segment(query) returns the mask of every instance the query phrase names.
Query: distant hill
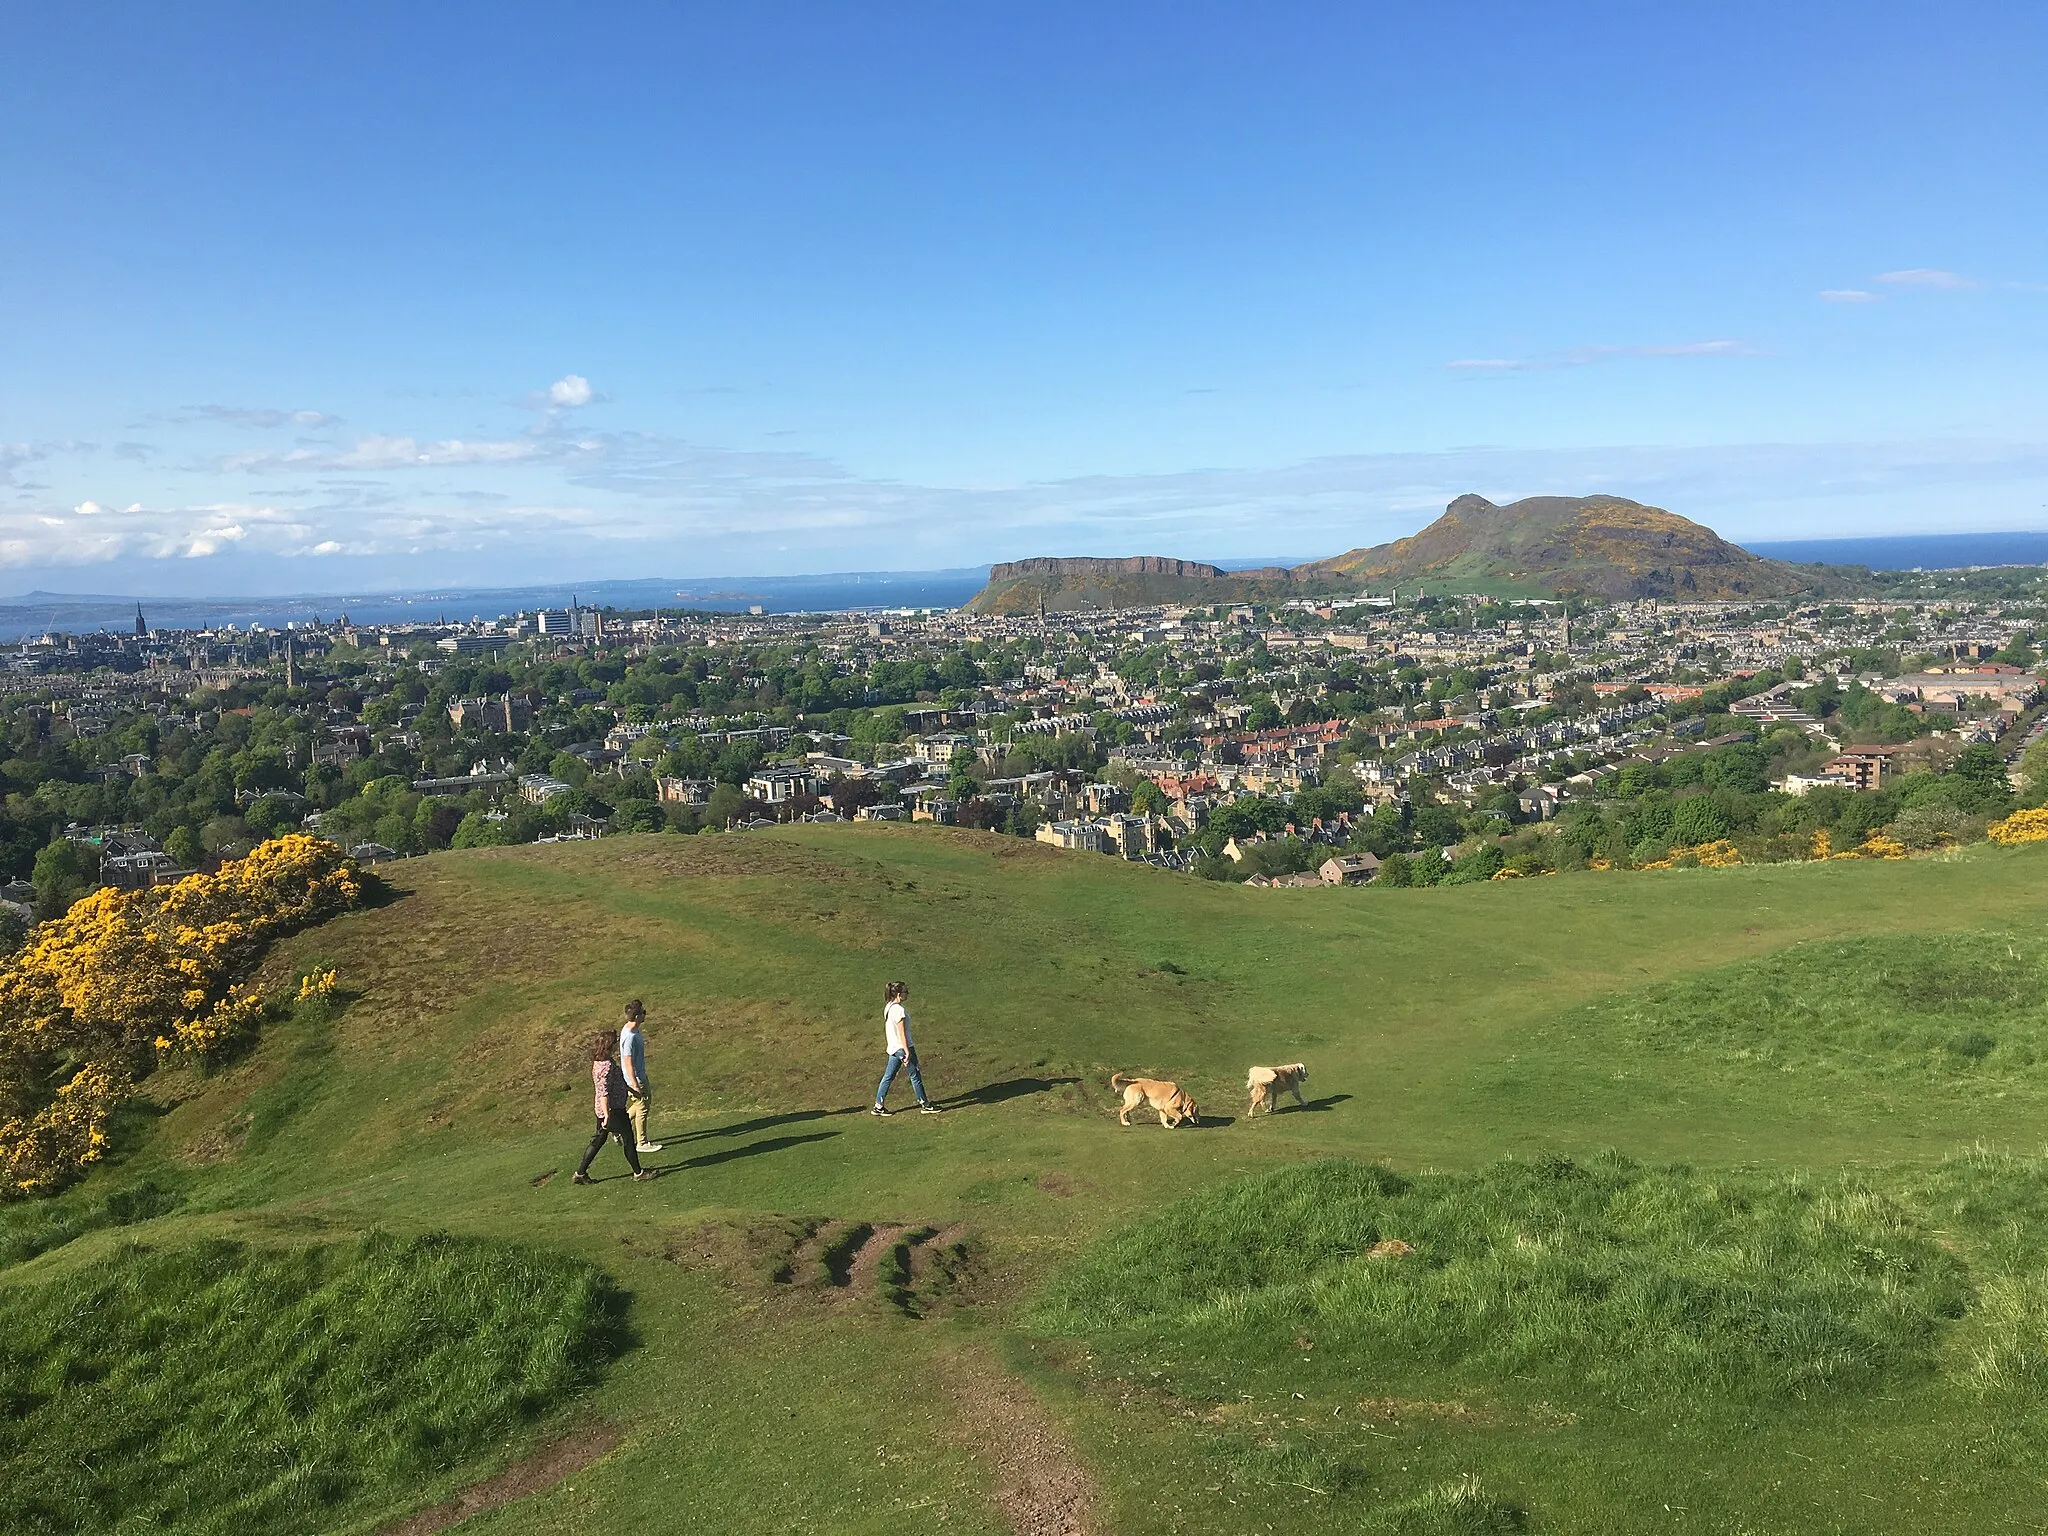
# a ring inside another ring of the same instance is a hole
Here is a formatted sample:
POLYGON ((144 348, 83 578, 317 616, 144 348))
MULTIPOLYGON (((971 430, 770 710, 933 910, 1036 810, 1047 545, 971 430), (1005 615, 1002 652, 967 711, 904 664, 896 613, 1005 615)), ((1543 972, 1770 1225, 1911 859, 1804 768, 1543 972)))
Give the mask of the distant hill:
POLYGON ((1036 558, 996 564, 991 569, 988 584, 967 606, 974 612, 1002 614, 1085 611, 1176 602, 1217 603, 1292 596, 1303 590, 1291 569, 1279 567, 1230 572, 1212 564, 1142 555, 1128 558, 1036 558))
POLYGON ((1860 574, 1850 569, 1797 565, 1757 556, 1683 516, 1617 496, 1527 498, 1502 506, 1470 493, 1454 500, 1441 517, 1413 536, 1294 567, 1228 573, 1216 566, 1156 557, 1125 559, 1033 559, 997 565, 970 607, 981 612, 1071 611, 1177 602, 1230 602, 1308 595, 1373 585, 1449 584, 1546 596, 1715 600, 1813 595, 1849 590, 1860 574))
POLYGON ((1557 595, 1574 594, 1615 600, 1647 597, 1704 600, 1791 596, 1819 591, 1821 573, 1754 555, 1683 516, 1617 496, 1531 497, 1502 506, 1470 493, 1454 500, 1440 518, 1415 535, 1384 545, 1355 550, 1302 570, 1347 576, 1358 582, 1399 582, 1425 579, 1507 581, 1557 595))

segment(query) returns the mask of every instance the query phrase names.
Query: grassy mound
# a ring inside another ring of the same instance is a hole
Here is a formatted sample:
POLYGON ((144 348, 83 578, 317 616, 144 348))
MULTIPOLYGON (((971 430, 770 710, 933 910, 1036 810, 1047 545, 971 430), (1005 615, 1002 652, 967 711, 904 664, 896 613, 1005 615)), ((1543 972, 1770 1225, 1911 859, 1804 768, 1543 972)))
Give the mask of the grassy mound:
POLYGON ((1798 945, 1755 960, 1667 982, 1574 1010, 1543 1032, 1556 1043, 1630 1055, 1688 1055, 1733 1071, 1852 1075, 1920 1085, 2048 1085, 2048 946, 2035 937, 1979 931, 1948 934, 1901 934, 1798 945))
POLYGON ((1500 1163, 1476 1173, 1405 1177, 1373 1164, 1331 1160, 1234 1180, 1197 1192, 1093 1251, 1056 1288, 1039 1313, 1045 1329, 1100 1340, 1106 1354, 1159 1367, 1180 1390, 1208 1396, 1296 1381, 1309 1354, 1315 1381, 1330 1384, 1332 1370, 1371 1390, 1543 1395, 1562 1401, 1808 1399, 1927 1371, 1945 1320, 1962 1314, 1970 1297, 1966 1270, 1903 1202, 1853 1181, 1818 1183, 1797 1175, 1647 1168, 1611 1154, 1583 1165, 1562 1158, 1500 1163))
POLYGON ((135 1246, 51 1284, 0 1290, 0 1529, 27 1534, 109 1529, 128 1522, 192 1532, 319 1531, 414 1500, 423 1486, 475 1457, 582 1385, 617 1348, 616 1298, 599 1272, 579 1261, 507 1245, 442 1237, 399 1240, 373 1234, 352 1245, 273 1251, 219 1241, 163 1253, 135 1246))

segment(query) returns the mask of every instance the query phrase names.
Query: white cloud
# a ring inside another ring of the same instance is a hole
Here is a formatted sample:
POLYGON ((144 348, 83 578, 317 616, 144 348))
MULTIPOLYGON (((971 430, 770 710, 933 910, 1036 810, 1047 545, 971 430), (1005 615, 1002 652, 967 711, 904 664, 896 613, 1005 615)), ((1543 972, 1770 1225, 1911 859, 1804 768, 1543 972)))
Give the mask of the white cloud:
POLYGON ((1825 289, 1820 291, 1819 296, 1824 302, 1848 304, 1862 304, 1878 302, 1881 296, 1868 291, 1857 289, 1825 289))
POLYGON ((573 373, 564 376, 550 385, 547 392, 550 403, 557 407, 574 408, 588 404, 593 398, 592 386, 585 377, 573 373))
POLYGON ((1973 288, 1979 285, 1974 280, 1945 269, 1911 268, 1877 274, 1875 281, 1897 286, 1952 290, 1973 288))

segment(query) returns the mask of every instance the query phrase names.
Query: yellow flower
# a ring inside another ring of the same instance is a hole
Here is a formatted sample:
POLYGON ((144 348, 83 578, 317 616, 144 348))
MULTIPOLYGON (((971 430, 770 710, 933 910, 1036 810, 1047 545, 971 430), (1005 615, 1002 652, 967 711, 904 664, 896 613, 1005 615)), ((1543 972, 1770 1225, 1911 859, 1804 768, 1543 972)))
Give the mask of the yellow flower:
POLYGON ((2011 845, 2048 840, 2048 807, 2038 807, 2017 811, 1987 828, 1987 837, 1994 842, 2011 845))

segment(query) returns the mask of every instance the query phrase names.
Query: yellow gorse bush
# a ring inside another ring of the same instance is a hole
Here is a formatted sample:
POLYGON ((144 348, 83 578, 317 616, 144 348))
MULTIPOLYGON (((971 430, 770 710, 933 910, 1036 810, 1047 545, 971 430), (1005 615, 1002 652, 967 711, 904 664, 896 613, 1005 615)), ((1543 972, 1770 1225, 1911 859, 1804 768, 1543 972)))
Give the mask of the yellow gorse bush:
POLYGON ((337 972, 330 967, 310 971, 302 977, 296 1001, 303 1003, 329 997, 335 989, 338 981, 337 972))
MULTIPOLYGON (((336 844, 296 833, 270 841, 213 874, 195 874, 168 886, 129 892, 102 889, 80 899, 63 916, 36 928, 24 948, 0 966, 0 1198, 48 1190, 102 1153, 108 1117, 155 1054, 178 1051, 206 1056, 255 1031, 265 1006, 256 989, 237 985, 272 939, 362 904, 365 888, 361 874, 336 844)), ((318 995, 332 990, 334 973, 327 971, 318 995)))
POLYGON ((1987 837, 1992 841, 2004 844, 2018 844, 2048 840, 2048 806, 2019 810, 1987 828, 1987 837))
POLYGON ((1722 868, 1739 866, 1743 861, 1734 842, 1722 839, 1702 844, 1675 848, 1666 858, 1638 866, 1644 870, 1657 870, 1681 867, 1722 868))

